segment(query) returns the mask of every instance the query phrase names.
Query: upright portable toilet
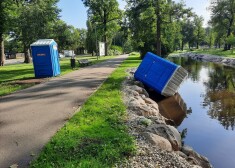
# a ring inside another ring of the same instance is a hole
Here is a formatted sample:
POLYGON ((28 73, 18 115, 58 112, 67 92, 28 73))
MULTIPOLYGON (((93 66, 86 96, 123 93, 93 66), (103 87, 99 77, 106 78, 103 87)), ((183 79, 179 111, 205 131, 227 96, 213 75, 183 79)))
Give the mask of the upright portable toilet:
POLYGON ((152 53, 148 52, 141 63, 134 75, 135 78, 154 90, 159 93, 167 97, 173 95, 177 92, 180 85, 184 80, 187 76, 188 74, 186 70, 180 66, 175 64, 152 53))
POLYGON ((53 39, 41 39, 31 44, 31 48, 33 61, 35 76, 36 78, 51 77, 60 75, 60 69, 59 56, 57 44, 53 39))

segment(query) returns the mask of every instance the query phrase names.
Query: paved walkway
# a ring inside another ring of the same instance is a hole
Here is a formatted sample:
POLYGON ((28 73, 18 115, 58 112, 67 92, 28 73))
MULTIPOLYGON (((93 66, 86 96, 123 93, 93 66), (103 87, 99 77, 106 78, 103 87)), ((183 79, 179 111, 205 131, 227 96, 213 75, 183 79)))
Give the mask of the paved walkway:
POLYGON ((0 168, 6 168, 14 164, 19 165, 19 168, 24 167, 28 167, 29 163, 32 159, 32 155, 39 153, 42 148, 56 132, 60 128, 63 126, 67 119, 71 117, 74 113, 86 100, 116 68, 123 60, 127 58, 127 55, 123 55, 116 58, 92 66, 86 67, 63 76, 53 79, 48 82, 20 91, 11 95, 0 98, 0 168))
POLYGON ((24 59, 22 58, 18 59, 6 59, 5 61, 5 65, 19 64, 22 64, 24 61, 24 59))

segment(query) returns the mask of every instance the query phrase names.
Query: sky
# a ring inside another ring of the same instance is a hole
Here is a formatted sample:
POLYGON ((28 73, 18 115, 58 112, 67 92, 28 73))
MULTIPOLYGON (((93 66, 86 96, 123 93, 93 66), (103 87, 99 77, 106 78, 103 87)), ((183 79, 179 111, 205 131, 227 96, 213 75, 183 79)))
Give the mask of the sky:
MULTIPOLYGON (((85 8, 81 0, 60 0, 58 4, 58 6, 62 11, 60 14, 62 20, 64 20, 67 24, 72 25, 77 28, 86 28, 87 12, 87 8, 85 8)), ((204 18, 204 26, 206 26, 208 21, 209 21, 210 15, 209 10, 208 12, 207 8, 209 5, 209 0, 184 0, 184 3, 185 1, 187 7, 192 7, 194 12, 196 12, 199 16, 203 16, 204 18)), ((126 4, 124 0, 118 0, 119 4, 121 9, 124 9, 125 5, 126 4)), ((182 0, 175 0, 175 2, 179 2, 182 0)))

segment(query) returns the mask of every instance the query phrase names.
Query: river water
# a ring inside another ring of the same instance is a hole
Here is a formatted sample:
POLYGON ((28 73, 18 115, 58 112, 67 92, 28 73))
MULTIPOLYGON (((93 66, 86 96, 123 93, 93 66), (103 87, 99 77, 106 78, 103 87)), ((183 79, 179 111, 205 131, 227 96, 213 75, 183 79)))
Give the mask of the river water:
POLYGON ((235 168, 235 93, 235 69, 233 68, 215 64, 199 62, 188 58, 183 58, 175 57, 170 59, 177 64, 178 64, 185 68, 189 73, 188 79, 184 81, 179 90, 179 93, 174 96, 166 99, 158 99, 159 107, 165 117, 171 118, 174 124, 182 134, 184 144, 188 145, 194 148, 198 153, 207 157, 215 168, 235 168))

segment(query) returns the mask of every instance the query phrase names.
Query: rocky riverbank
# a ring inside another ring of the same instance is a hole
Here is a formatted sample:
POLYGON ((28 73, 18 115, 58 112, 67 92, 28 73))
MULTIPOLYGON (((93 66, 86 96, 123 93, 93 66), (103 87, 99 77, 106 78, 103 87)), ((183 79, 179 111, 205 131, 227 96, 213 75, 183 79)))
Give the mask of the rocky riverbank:
POLYGON ((166 124, 168 119, 162 116, 159 111, 158 104, 150 98, 148 93, 141 82, 135 80, 133 76, 136 69, 128 70, 129 75, 123 84, 123 90, 124 100, 127 107, 128 113, 128 118, 126 123, 129 129, 130 134, 135 137, 137 144, 137 152, 136 156, 132 157, 128 160, 118 165, 117 167, 145 168, 161 168, 210 168, 212 167, 209 162, 208 159, 194 151, 191 147, 187 146, 182 146, 181 135, 175 127, 166 124))
POLYGON ((235 67, 235 58, 228 58, 220 56, 205 54, 200 54, 188 52, 186 53, 181 54, 178 56, 189 57, 193 59, 207 62, 212 62, 225 65, 230 66, 231 66, 235 67))

